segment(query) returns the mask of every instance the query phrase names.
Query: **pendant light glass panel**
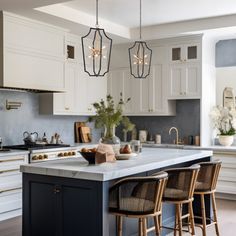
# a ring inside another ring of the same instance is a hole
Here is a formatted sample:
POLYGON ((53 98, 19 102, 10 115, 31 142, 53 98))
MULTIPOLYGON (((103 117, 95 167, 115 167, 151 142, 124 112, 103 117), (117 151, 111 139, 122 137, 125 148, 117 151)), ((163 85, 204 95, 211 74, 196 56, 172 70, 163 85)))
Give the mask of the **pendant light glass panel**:
POLYGON ((146 78, 150 73, 151 62, 152 56, 152 51, 147 45, 145 41, 142 41, 142 0, 140 0, 140 19, 139 32, 139 36, 140 40, 139 41, 135 41, 134 45, 130 48, 128 49, 129 53, 129 57, 130 69, 131 75, 132 75, 136 78, 141 78, 139 79, 146 78))
POLYGON ((146 42, 142 41, 136 41, 132 47, 130 48, 129 49, 130 70, 132 75, 136 78, 145 78, 150 74, 150 70, 152 54, 152 50, 147 46, 146 42))
POLYGON ((112 44, 112 39, 107 36, 104 30, 105 29, 99 28, 98 21, 98 0, 96 0, 96 27, 94 28, 90 28, 88 34, 81 38, 82 44, 83 61, 84 65, 84 71, 90 75, 88 76, 103 76, 107 73, 109 72, 110 61, 112 44))
POLYGON ((84 71, 88 73, 91 76, 103 76, 109 71, 112 43, 112 39, 107 36, 104 30, 105 29, 97 28, 90 28, 89 33, 83 37, 82 38, 82 49, 83 53, 84 71))

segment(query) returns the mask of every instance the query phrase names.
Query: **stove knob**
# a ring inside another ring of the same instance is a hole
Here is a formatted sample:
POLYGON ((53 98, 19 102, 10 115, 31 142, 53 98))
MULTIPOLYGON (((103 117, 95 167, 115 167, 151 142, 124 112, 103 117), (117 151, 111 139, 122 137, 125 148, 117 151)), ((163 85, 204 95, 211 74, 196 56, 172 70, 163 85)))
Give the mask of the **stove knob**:
POLYGON ((37 160, 38 158, 36 155, 32 157, 32 160, 37 160))
POLYGON ((68 156, 71 156, 72 154, 72 152, 68 152, 68 156))
POLYGON ((58 156, 59 157, 63 157, 65 155, 63 153, 59 153, 58 156))
POLYGON ((66 152, 65 151, 64 156, 68 156, 68 153, 66 152))
POLYGON ((40 160, 44 159, 43 158, 43 155, 39 155, 38 158, 40 160))
POLYGON ((44 154, 43 158, 46 159, 48 159, 48 155, 46 154, 44 154))
POLYGON ((74 151, 73 150, 72 155, 76 155, 76 152, 74 151))

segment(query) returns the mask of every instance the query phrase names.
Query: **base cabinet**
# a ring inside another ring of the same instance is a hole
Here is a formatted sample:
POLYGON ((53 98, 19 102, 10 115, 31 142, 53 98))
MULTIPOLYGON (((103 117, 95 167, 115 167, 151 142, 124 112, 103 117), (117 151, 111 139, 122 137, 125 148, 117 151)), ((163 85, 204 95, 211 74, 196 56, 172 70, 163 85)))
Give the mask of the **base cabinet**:
POLYGON ((57 178, 47 178, 38 176, 30 175, 34 178, 29 181, 27 176, 24 176, 24 201, 23 205, 24 209, 23 214, 23 235, 26 236, 57 236, 78 235, 89 236, 102 235, 102 228, 100 225, 102 210, 99 201, 101 198, 100 193, 98 190, 99 185, 92 181, 87 181, 57 178))
POLYGON ((14 155, 12 156, 0 156, 0 221, 15 217, 21 215, 22 209, 22 175, 19 171, 20 167, 21 164, 25 164, 27 161, 27 155, 14 155))
POLYGON ((234 152, 214 152, 213 157, 214 160, 221 160, 222 162, 222 166, 219 174, 219 178, 217 184, 217 193, 220 197, 225 198, 229 198, 236 199, 236 153, 234 152))

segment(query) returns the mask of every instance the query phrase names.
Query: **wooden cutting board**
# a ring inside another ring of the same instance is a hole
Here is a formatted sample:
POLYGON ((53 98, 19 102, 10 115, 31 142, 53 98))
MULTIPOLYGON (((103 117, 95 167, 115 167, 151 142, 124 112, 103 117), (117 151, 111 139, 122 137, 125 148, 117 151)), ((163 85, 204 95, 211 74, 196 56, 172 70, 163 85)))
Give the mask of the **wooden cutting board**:
POLYGON ((84 126, 80 127, 80 131, 81 139, 83 143, 87 143, 91 142, 91 135, 90 128, 86 126, 82 127, 84 126))
POLYGON ((84 122, 75 122, 74 126, 75 134, 75 143, 81 143, 82 141, 81 135, 80 132, 80 128, 86 126, 86 123, 84 122))

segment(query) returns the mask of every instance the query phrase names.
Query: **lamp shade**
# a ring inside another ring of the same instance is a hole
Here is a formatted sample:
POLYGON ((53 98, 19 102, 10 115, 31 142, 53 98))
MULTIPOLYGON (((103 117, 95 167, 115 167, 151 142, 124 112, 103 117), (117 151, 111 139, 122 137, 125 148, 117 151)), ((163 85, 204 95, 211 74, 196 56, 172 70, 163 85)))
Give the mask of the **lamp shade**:
POLYGON ((136 78, 146 78, 150 73, 151 62, 152 56, 152 51, 147 45, 145 41, 135 41, 134 45, 128 50, 129 52, 130 70, 132 75, 136 78))
POLYGON ((109 70, 111 53, 112 43, 112 39, 108 37, 103 29, 97 27, 95 28, 90 28, 88 34, 81 38, 82 44, 82 48, 84 67, 84 71, 90 75, 88 76, 104 76, 109 70))

